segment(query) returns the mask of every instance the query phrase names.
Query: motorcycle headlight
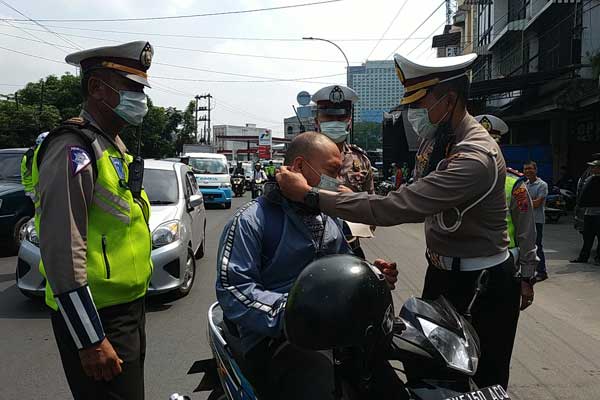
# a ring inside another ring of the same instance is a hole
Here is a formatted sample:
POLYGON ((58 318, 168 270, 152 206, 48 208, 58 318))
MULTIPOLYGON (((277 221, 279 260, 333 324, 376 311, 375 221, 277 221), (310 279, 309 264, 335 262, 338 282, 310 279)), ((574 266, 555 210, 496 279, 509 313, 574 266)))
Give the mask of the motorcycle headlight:
POLYGON ((465 340, 454 333, 430 321, 420 318, 418 318, 425 335, 439 352, 451 368, 473 375, 477 369, 479 359, 474 341, 470 340, 465 340))
POLYGON ((152 242, 154 248, 158 248, 174 242, 179 239, 180 235, 180 226, 179 221, 170 221, 160 225, 153 231, 152 236, 152 242))
POLYGON ((39 247, 39 239, 35 226, 35 222, 33 218, 26 223, 26 224, 22 231, 22 235, 21 240, 26 240, 35 245, 39 247))
POLYGON ((231 188, 231 184, 229 183, 221 183, 220 186, 220 188, 231 188))

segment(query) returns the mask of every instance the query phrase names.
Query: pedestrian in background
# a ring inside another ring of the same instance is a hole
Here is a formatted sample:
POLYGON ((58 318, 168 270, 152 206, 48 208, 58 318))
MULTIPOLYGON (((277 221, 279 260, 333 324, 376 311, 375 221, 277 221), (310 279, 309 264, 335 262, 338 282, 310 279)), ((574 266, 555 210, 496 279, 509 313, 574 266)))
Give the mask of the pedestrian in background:
POLYGON ((531 197, 534 209, 534 215, 537 234, 537 238, 536 242, 537 248, 537 254, 539 261, 536 272, 536 282, 545 281, 548 277, 543 246, 543 232, 545 221, 545 204, 548 193, 548 187, 547 183, 537 176, 538 169, 535 161, 529 161, 524 166, 524 174, 527 178, 527 188, 531 197))
POLYGON ((33 202, 35 203, 34 187, 32 179, 32 164, 35 150, 42 142, 48 134, 50 132, 43 132, 37 136, 36 140, 34 145, 29 148, 23 156, 21 163, 21 182, 24 187, 25 194, 32 199, 33 202))
MULTIPOLYGON (((582 185, 581 193, 578 200, 578 207, 585 207, 584 218, 583 238, 584 242, 578 258, 570 261, 574 263, 587 263, 590 256, 595 239, 597 236, 600 244, 600 193, 598 193, 600 186, 600 160, 595 160, 587 164, 591 167, 589 176, 585 179, 582 185)), ((596 256, 594 261, 596 265, 600 265, 600 255, 597 250, 596 256)))

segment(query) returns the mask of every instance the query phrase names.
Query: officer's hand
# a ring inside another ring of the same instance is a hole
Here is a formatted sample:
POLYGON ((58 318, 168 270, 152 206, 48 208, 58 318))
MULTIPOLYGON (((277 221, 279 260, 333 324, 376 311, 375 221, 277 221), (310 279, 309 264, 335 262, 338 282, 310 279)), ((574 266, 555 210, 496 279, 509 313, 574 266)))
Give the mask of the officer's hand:
POLYGON ((522 311, 529 307, 533 302, 534 298, 534 291, 533 286, 526 282, 522 281, 521 284, 521 305, 520 310, 522 311))
POLYGON ((286 197, 290 200, 303 203, 305 194, 311 189, 303 175, 300 173, 291 171, 287 166, 282 166, 279 172, 276 176, 280 189, 286 197))
POLYGON ((351 189, 344 185, 340 185, 339 187, 338 185, 338 192, 343 193, 351 193, 353 192, 352 189, 351 189))
POLYGON ((384 275, 390 289, 395 289, 395 284, 397 281, 398 272, 396 262, 388 262, 384 260, 380 259, 376 259, 373 263, 375 267, 377 267, 384 275))
POLYGON ((124 362, 119 358, 110 342, 106 337, 103 341, 93 346, 79 350, 79 353, 82 365, 86 375, 98 381, 104 379, 106 382, 111 380, 122 372, 121 364, 124 362))

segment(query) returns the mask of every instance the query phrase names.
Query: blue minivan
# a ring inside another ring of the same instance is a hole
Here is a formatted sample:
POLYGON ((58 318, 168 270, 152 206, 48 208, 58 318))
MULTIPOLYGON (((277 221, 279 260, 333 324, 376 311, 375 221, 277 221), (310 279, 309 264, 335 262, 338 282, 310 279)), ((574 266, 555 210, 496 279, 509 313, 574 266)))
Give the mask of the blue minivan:
POLYGON ((231 188, 231 179, 226 158, 224 154, 210 153, 186 153, 182 157, 189 157, 189 165, 192 169, 196 178, 199 188, 203 195, 205 204, 221 204, 228 210, 231 206, 232 191, 231 188))

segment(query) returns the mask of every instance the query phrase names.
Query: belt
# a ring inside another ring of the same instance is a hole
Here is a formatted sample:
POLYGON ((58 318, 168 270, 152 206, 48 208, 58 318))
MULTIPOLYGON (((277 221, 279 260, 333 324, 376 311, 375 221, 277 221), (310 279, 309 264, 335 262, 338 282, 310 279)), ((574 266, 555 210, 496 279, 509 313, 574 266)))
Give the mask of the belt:
POLYGON ((454 271, 474 271, 489 268, 501 264, 509 258, 510 254, 508 250, 505 250, 495 255, 486 257, 474 257, 470 258, 450 257, 438 255, 427 248, 426 254, 427 258, 432 265, 443 270, 454 271))
POLYGON ((520 255, 519 248, 517 247, 512 247, 514 248, 509 248, 509 252, 512 254, 514 261, 515 259, 515 264, 517 264, 519 260, 519 253, 520 255))

